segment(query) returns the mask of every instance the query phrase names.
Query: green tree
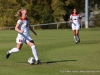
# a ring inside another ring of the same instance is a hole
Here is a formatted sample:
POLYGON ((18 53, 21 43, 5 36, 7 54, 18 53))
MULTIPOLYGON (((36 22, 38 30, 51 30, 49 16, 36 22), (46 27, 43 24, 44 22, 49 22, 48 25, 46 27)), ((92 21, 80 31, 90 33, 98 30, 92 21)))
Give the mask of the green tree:
MULTIPOLYGON (((69 14, 72 12, 73 8, 75 8, 80 12, 85 10, 85 0, 0 0, 0 12, 1 10, 0 15, 0 27, 8 27, 15 26, 17 19, 14 15, 15 15, 15 14, 19 9, 24 8, 28 9, 29 13, 28 15, 30 20, 30 23, 33 24, 49 23, 52 22, 58 22, 62 21, 63 18, 68 18, 64 20, 67 21, 68 19, 69 14)), ((94 8, 97 3, 98 5, 98 9, 99 7, 99 5, 100 1, 98 0, 89 0, 89 3, 90 7, 94 8)))
POLYGON ((53 14, 52 12, 54 19, 54 21, 59 22, 60 21, 60 17, 61 19, 66 13, 66 11, 64 7, 65 6, 63 2, 61 1, 63 0, 52 0, 51 6, 53 11, 53 14))
POLYGON ((15 16, 14 18, 15 12, 19 6, 16 2, 16 0, 11 1, 13 0, 0 0, 0 10, 1 8, 0 17, 0 27, 5 27, 14 26, 15 24, 15 16), (13 9, 17 8, 16 9, 16 10, 13 9))
POLYGON ((70 12, 75 8, 80 12, 85 10, 85 0, 69 0, 65 1, 66 7, 68 7, 68 9, 70 12))

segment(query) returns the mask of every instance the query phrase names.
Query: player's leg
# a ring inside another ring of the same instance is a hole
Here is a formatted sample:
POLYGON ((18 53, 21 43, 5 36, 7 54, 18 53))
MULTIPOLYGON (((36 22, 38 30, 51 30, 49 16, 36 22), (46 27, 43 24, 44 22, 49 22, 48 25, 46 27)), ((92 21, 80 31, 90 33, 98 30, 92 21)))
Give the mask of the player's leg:
POLYGON ((6 57, 8 59, 12 52, 13 53, 19 52, 19 49, 20 51, 25 40, 22 38, 17 38, 16 41, 17 44, 16 47, 13 48, 7 52, 6 57))
POLYGON ((36 64, 40 64, 40 60, 39 62, 37 51, 33 40, 29 41, 26 43, 31 47, 32 51, 33 54, 36 61, 36 64))
POLYGON ((78 29, 77 37, 79 43, 80 41, 79 30, 78 29))
POLYGON ((12 52, 13 53, 19 52, 19 51, 21 48, 23 44, 16 44, 18 45, 14 48, 13 48, 7 52, 6 57, 8 59, 12 52))
POLYGON ((12 53, 19 52, 19 50, 21 50, 23 44, 17 44, 15 48, 13 48, 9 51, 10 55, 12 53))
POLYGON ((80 42, 79 31, 80 27, 78 25, 76 29, 76 33, 78 44, 80 42))
POLYGON ((72 25, 72 29, 74 37, 74 40, 76 44, 77 42, 76 31, 76 27, 73 23, 72 25))
POLYGON ((76 34, 76 30, 73 30, 74 38, 76 45, 78 43, 76 34))

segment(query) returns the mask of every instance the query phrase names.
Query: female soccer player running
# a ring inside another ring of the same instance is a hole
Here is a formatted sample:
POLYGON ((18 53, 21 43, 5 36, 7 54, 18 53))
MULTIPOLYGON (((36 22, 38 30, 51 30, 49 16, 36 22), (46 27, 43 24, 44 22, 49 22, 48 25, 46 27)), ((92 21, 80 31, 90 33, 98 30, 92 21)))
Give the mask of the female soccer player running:
POLYGON ((70 16, 70 21, 72 24, 72 31, 73 29, 75 43, 78 44, 80 42, 79 33, 80 26, 81 16, 78 14, 76 9, 73 9, 73 12, 70 16))
POLYGON ((18 33, 18 37, 17 35, 16 42, 17 44, 15 48, 13 48, 7 52, 6 56, 7 60, 11 54, 11 53, 18 52, 20 51, 24 43, 26 43, 31 47, 32 51, 33 54, 36 61, 36 64, 40 64, 40 62, 38 58, 37 51, 35 47, 35 43, 34 42, 30 36, 29 32, 29 28, 35 35, 37 35, 35 31, 30 27, 29 21, 27 15, 28 11, 26 9, 22 9, 18 11, 16 15, 17 16, 19 16, 20 17, 18 21, 17 22, 16 27, 15 25, 15 29, 18 33))

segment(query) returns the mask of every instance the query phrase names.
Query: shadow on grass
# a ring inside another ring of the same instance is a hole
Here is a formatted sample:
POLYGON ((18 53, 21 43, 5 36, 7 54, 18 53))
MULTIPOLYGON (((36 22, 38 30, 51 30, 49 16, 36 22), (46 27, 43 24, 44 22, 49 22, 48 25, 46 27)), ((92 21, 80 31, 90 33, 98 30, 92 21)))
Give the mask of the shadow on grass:
MULTIPOLYGON (((78 60, 61 60, 59 61, 50 61, 44 62, 40 61, 41 63, 39 64, 51 64, 61 62, 74 62, 78 60)), ((18 63, 26 64, 29 62, 20 62, 18 63)))
POLYGON ((48 64, 61 62, 73 62, 78 60, 61 60, 59 61, 53 61, 41 62, 43 64, 48 64))
POLYGON ((81 42, 81 44, 99 44, 100 42, 99 40, 95 40, 97 41, 91 41, 81 42))

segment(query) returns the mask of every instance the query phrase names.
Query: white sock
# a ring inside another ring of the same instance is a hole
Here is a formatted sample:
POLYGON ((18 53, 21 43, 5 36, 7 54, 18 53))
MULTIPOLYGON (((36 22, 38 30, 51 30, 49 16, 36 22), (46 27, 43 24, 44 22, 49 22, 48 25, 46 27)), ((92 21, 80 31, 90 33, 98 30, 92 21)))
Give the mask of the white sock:
POLYGON ((32 52, 36 61, 38 60, 38 55, 34 44, 31 48, 32 50, 32 52))
POLYGON ((78 36, 78 40, 80 40, 79 34, 76 36, 78 36))
POLYGON ((10 54, 14 52, 18 52, 20 50, 16 48, 12 48, 9 52, 10 54))
POLYGON ((74 38, 75 42, 77 42, 77 39, 75 35, 74 38))
POLYGON ((76 35, 77 40, 79 40, 78 36, 76 35))

